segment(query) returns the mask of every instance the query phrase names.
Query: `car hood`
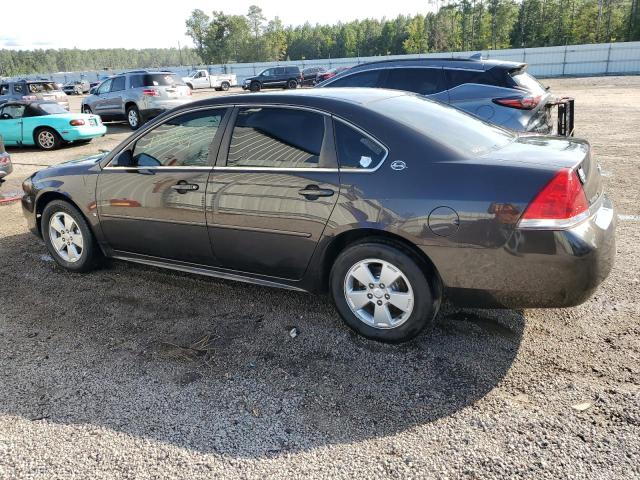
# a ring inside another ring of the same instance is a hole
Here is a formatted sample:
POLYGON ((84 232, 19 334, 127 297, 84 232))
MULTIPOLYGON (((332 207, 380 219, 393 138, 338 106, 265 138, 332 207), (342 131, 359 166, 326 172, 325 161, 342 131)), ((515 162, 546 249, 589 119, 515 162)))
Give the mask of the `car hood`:
POLYGON ((43 178, 55 176, 70 175, 80 175, 89 173, 109 152, 102 152, 102 153, 78 159, 71 160, 55 165, 49 167, 36 173, 36 178, 43 178))

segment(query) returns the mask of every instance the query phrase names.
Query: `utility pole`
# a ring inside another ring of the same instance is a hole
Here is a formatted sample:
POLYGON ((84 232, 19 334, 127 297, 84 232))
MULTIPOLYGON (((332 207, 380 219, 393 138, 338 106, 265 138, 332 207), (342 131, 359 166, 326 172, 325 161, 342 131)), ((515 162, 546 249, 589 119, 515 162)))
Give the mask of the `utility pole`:
POLYGON ((183 64, 183 61, 182 56, 180 43, 178 40, 179 57, 180 62, 180 66, 184 65, 183 64))

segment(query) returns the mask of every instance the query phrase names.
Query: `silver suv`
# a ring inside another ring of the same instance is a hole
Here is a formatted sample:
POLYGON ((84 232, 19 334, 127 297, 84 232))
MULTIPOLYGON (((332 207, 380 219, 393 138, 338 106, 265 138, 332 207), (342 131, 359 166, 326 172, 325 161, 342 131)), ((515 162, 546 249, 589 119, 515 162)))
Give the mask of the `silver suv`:
POLYGON ((91 94, 82 101, 82 112, 97 114, 105 121, 117 121, 126 120, 132 130, 136 130, 146 121, 168 110, 192 101, 191 91, 178 76, 170 72, 133 71, 110 77, 92 89, 91 94))

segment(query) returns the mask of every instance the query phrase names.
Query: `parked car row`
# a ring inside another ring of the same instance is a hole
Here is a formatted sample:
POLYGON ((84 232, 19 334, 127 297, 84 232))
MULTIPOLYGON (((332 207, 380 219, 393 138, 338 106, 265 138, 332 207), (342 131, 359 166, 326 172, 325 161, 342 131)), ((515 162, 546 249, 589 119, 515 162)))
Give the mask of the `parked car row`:
POLYGON ((25 80, 19 80, 15 81, 0 82, 0 105, 10 101, 25 101, 46 100, 56 102, 69 111, 69 103, 68 98, 64 91, 54 82, 45 80, 37 80, 33 81, 25 80))

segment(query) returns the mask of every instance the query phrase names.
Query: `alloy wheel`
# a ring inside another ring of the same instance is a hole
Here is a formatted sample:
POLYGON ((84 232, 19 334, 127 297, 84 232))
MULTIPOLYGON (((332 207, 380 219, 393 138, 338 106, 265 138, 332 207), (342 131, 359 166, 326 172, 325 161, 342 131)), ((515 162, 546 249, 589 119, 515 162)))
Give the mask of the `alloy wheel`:
POLYGON ((53 133, 47 130, 42 130, 38 135, 38 142, 41 147, 45 149, 52 149, 55 145, 55 137, 53 133))
POLYGON ((407 277, 399 268, 384 260, 372 258, 360 261, 351 267, 345 276, 344 285, 344 293, 347 304, 355 316, 368 326, 381 329, 389 329, 398 327, 407 321, 413 311, 414 303, 414 294, 410 283, 407 277))
POLYGON ((49 224, 49 238, 57 254, 65 261, 71 263, 75 263, 81 258, 84 248, 84 241, 82 233, 75 220, 68 214, 64 212, 56 212, 50 217, 49 224))
POLYGON ((135 128, 138 124, 138 115, 135 109, 131 109, 128 114, 128 121, 130 126, 135 128))

